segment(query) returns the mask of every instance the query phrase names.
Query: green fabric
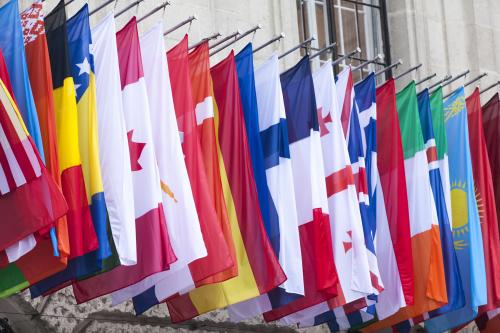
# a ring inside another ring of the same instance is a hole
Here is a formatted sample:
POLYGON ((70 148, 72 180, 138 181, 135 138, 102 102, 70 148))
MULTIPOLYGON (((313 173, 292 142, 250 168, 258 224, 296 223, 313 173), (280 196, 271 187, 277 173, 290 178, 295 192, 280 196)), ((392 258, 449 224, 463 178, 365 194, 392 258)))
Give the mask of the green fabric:
POLYGON ((21 271, 16 265, 12 263, 5 267, 0 270, 0 298, 4 298, 9 296, 28 287, 29 285, 21 271))
POLYGON ((442 160, 447 153, 447 141, 445 123, 444 119, 443 98, 442 87, 439 87, 430 97, 433 127, 435 138, 436 143, 437 155, 438 160, 442 160))
POLYGON ((418 151, 423 151, 425 147, 423 137, 418 110, 418 103, 415 82, 411 81, 403 90, 396 94, 396 101, 401 133, 404 156, 405 160, 413 157, 418 151))

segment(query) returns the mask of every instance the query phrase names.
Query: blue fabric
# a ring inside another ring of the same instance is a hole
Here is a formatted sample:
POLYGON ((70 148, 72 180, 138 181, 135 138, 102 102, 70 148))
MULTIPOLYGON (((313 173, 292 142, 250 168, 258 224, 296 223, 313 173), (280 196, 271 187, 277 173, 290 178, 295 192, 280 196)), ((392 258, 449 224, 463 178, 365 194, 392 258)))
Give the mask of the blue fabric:
MULTIPOLYGON (((446 205, 444 190, 439 169, 436 164, 436 167, 429 170, 431 185, 436 206, 440 230, 440 234, 445 274, 448 300, 448 304, 438 309, 433 311, 429 314, 431 317, 461 308, 465 305, 465 296, 461 281, 457 256, 454 247, 450 223, 446 205)), ((418 95, 418 104, 420 120, 423 134, 425 142, 435 139, 434 134, 430 101, 428 89, 426 89, 418 95)))
POLYGON ((466 105, 463 87, 456 90, 444 103, 444 110, 446 126, 446 133, 448 140, 448 146, 450 177, 452 197, 452 209, 458 212, 452 215, 454 245, 457 255, 466 302, 465 306, 461 308, 426 321, 425 326, 430 333, 448 330, 466 323, 474 319, 478 311, 478 306, 485 304, 487 300, 486 291, 486 280, 483 247, 478 212, 475 195, 470 152, 466 105))
POLYGON ((22 29, 19 12, 19 8, 17 0, 11 0, 0 8, 0 22, 2 22, 2 27, 0 30, 0 47, 4 56, 16 101, 27 128, 40 154, 40 158, 45 162, 43 146, 38 118, 30 84, 25 53, 22 29))
POLYGON ((250 154, 252 162, 252 167, 258 195, 260 209, 266 231, 276 256, 279 258, 280 244, 280 237, 279 220, 277 211, 268 188, 265 167, 263 148, 259 126, 258 110, 255 83, 253 60, 253 54, 252 43, 250 43, 237 54, 235 58, 240 95, 241 99, 250 154))

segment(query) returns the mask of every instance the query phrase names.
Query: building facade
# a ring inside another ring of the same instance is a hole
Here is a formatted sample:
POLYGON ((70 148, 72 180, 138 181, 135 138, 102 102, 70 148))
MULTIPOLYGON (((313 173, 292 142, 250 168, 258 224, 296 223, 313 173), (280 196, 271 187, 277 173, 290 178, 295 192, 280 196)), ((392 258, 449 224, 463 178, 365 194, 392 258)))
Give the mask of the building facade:
MULTIPOLYGON (((259 66, 272 52, 282 53, 310 37, 315 37, 308 52, 312 53, 335 42, 335 47, 314 60, 312 67, 316 68, 325 60, 334 59, 359 47, 361 51, 355 58, 343 61, 335 67, 336 73, 349 64, 355 66, 383 54, 381 59, 355 72, 354 80, 359 80, 370 71, 376 71, 400 59, 404 62, 392 72, 396 75, 415 65, 422 63, 420 69, 396 81, 400 89, 412 79, 419 80, 436 72, 435 78, 421 85, 422 89, 449 74, 455 75, 469 69, 471 74, 446 87, 446 93, 484 72, 488 76, 466 88, 469 94, 478 82, 483 88, 500 79, 500 1, 496 0, 248 0, 172 0, 170 5, 139 23, 140 32, 144 32, 161 19, 167 29, 195 14, 197 19, 164 37, 167 49, 173 46, 188 32, 191 45, 218 31, 223 37, 238 30, 243 32, 259 24, 261 29, 231 46, 237 51, 250 41, 257 47, 282 32, 287 37, 255 54, 255 65, 259 66)), ((66 289, 42 299, 31 300, 27 292, 0 301, 0 318, 7 318, 10 326, 17 332, 99 332, 103 331, 124 332, 252 331, 257 332, 293 332, 294 328, 263 324, 260 318, 238 324, 230 323, 226 311, 217 311, 179 325, 170 324, 165 304, 158 306, 139 317, 133 315, 131 302, 112 309, 110 299, 106 297, 76 306, 70 290, 66 289)), ((118 29, 134 15, 139 17, 162 4, 163 0, 145 0, 116 19, 118 29)), ((93 26, 114 7, 117 12, 135 1, 130 0, 117 0, 90 18, 93 26)), ((282 70, 294 65, 307 50, 294 52, 281 60, 282 70)), ((68 18, 84 4, 85 0, 66 1, 68 18)), ((212 64, 216 64, 231 48, 227 48, 211 58, 212 64)), ((55 5, 57 0, 45 0, 44 7, 48 13, 55 5)), ((91 11, 107 0, 88 0, 91 11)), ((495 88, 481 96, 483 104, 499 88, 495 88)), ((30 5, 32 0, 19 0, 20 10, 30 5)), ((306 332, 327 332, 326 327, 317 327, 306 332)), ((387 79, 383 73, 377 78, 380 83, 387 79)))

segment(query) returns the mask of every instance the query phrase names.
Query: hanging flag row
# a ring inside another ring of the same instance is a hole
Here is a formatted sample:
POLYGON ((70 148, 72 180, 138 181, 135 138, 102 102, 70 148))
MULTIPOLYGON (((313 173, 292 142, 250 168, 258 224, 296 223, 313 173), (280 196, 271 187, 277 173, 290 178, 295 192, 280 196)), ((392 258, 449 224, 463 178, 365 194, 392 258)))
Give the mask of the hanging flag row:
POLYGON ((135 16, 117 32, 112 12, 91 29, 87 4, 67 19, 63 0, 47 15, 38 0, 19 15, 17 0, 11 0, 0 8, 0 139, 0 214, 3 218, 0 240, 0 298, 28 288, 33 299, 70 286, 78 304, 109 294, 114 306, 131 299, 137 314, 164 302, 173 322, 184 321, 213 310, 227 308, 233 322, 262 314, 265 320, 308 327, 325 323, 334 331, 356 328, 368 332, 390 327, 399 332, 409 332, 413 325, 422 323, 429 332, 440 332, 462 326, 475 319, 482 329, 500 312, 499 174, 500 103, 497 94, 482 108, 478 88, 467 99, 462 86, 444 100, 441 88, 417 93, 415 81, 397 93, 393 78, 377 88, 374 73, 354 85, 350 66, 335 77, 329 61, 312 73, 308 55, 281 75, 276 53, 254 69, 252 43, 211 67, 208 40, 189 51, 187 34, 173 49, 165 50, 161 22, 139 37, 135 16))

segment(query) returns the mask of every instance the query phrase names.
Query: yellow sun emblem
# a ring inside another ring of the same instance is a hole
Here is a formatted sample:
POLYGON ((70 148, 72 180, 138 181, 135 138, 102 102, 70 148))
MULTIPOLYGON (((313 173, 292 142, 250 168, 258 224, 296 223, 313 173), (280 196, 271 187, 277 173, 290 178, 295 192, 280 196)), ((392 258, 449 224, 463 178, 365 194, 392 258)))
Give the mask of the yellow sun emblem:
POLYGON ((464 109, 465 105, 465 96, 461 95, 453 101, 450 105, 446 106, 444 110, 445 118, 445 122, 446 122, 451 118, 455 116, 461 112, 464 109))
POLYGON ((454 181, 451 185, 452 218, 454 242, 455 249, 460 250, 464 249, 468 244, 463 240, 455 239, 464 235, 469 232, 468 223, 468 209, 467 200, 466 183, 461 181, 454 181))

